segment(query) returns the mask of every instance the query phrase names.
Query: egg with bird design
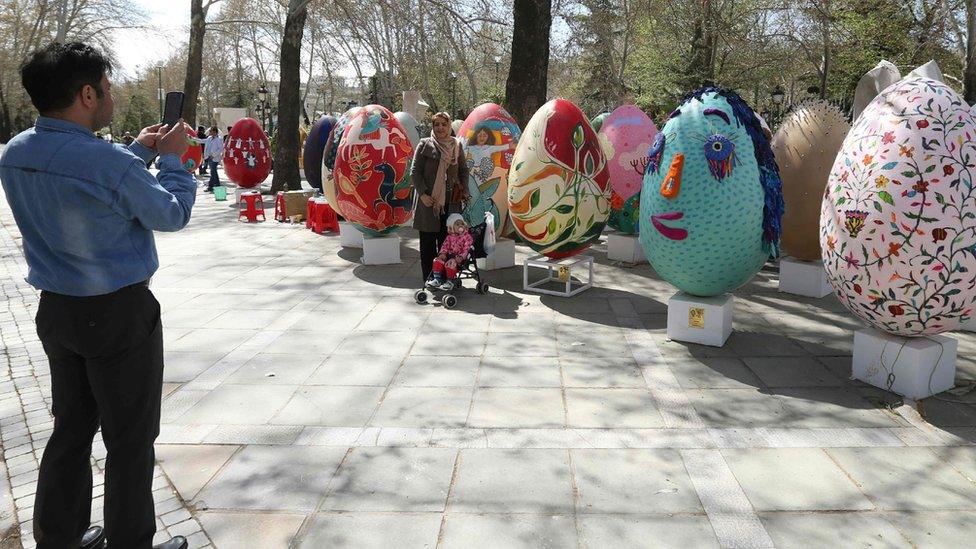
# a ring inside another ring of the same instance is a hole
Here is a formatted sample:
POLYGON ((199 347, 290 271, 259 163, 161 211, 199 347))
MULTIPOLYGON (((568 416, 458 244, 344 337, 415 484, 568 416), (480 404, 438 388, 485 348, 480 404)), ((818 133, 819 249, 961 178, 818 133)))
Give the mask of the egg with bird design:
POLYGON ((833 164, 822 206, 820 221, 820 241, 827 277, 839 299, 852 313, 879 330, 905 337, 934 335, 959 328, 973 319, 976 305, 976 159, 973 142, 976 137, 976 116, 962 96, 944 83, 927 77, 910 76, 884 89, 867 106, 853 126, 833 164))
POLYGON ((324 197, 334 211, 339 212, 338 206, 334 173, 334 167, 339 145, 342 137, 355 113, 359 111, 362 107, 353 107, 341 115, 336 121, 333 129, 331 133, 331 144, 327 145, 323 155, 321 172, 322 182, 322 192, 324 197))
POLYGON ((754 276, 770 256, 777 253, 783 207, 780 178, 767 137, 753 111, 734 91, 707 86, 689 94, 673 112, 651 147, 641 193, 640 215, 641 223, 640 240, 648 260, 661 278, 687 293, 698 296, 719 296, 742 285, 754 276))
POLYGON ((533 250, 552 258, 559 259, 580 253, 598 239, 610 214, 610 189, 606 158, 595 132, 581 110, 571 102, 562 98, 549 101, 535 113, 525 128, 514 155, 508 181, 508 202, 510 219, 515 230, 533 250))
POLYGON ((267 136, 256 120, 249 118, 242 118, 235 123, 230 130, 228 140, 224 148, 223 162, 224 170, 228 178, 242 188, 251 188, 259 186, 270 174, 272 162, 270 143, 267 136))
POLYGON ((381 236, 392 232, 411 219, 414 196, 414 189, 409 177, 409 164, 412 157, 413 148, 403 127, 390 111, 380 105, 368 105, 354 114, 345 128, 337 153, 334 168, 336 199, 339 213, 366 235, 381 236))

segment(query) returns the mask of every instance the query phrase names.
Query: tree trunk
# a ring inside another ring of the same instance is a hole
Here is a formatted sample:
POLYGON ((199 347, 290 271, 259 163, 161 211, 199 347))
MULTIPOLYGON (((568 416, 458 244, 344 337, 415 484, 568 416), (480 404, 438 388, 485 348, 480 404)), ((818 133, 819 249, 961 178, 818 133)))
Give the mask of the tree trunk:
POLYGON ((967 54, 964 76, 964 92, 966 101, 971 105, 976 103, 976 0, 967 0, 966 5, 967 27, 967 42, 966 40, 967 54))
POLYGON ((547 96, 547 81, 550 49, 551 11, 551 0, 514 0, 514 20, 512 44, 512 58, 507 79, 504 106, 523 129, 534 113, 545 103, 547 96))
POLYGON ((196 112, 202 74, 202 58, 207 11, 210 5, 209 0, 206 6, 202 5, 204 0, 191 0, 191 14, 189 50, 183 91, 185 95, 182 114, 185 121, 192 126, 196 128, 196 112))
POLYGON ((299 190, 301 186, 298 162, 300 146, 299 139, 301 46, 307 13, 307 0, 290 0, 289 10, 286 19, 281 47, 280 62, 280 81, 278 91, 278 104, 277 149, 275 153, 272 186, 272 194, 282 190, 299 190))

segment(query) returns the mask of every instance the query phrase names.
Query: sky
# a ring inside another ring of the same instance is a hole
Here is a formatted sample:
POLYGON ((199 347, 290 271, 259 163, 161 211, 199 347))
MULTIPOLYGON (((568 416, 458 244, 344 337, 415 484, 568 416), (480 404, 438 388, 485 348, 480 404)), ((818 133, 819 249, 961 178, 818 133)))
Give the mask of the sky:
POLYGON ((190 11, 190 2, 186 0, 133 0, 133 3, 141 7, 148 14, 150 30, 116 30, 114 39, 116 59, 124 76, 134 76, 140 66, 154 66, 159 61, 164 59, 182 43, 187 42, 190 11))

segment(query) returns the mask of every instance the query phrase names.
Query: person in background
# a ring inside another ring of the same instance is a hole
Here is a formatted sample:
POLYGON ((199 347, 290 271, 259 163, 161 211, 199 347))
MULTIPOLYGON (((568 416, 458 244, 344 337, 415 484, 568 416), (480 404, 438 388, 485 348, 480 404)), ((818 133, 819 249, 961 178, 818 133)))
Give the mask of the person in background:
POLYGON ((220 136, 216 126, 211 126, 208 137, 204 143, 204 161, 210 169, 210 178, 206 192, 213 192, 213 188, 221 185, 217 169, 223 155, 224 141, 220 136))
MULTIPOLYGON (((113 549, 150 549, 156 529, 153 492, 154 441, 159 434, 163 372, 163 336, 159 304, 147 285, 159 264, 152 231, 178 231, 188 223, 196 194, 196 181, 179 160, 188 147, 186 136, 193 129, 181 120, 172 129, 158 124, 143 129, 129 147, 102 141, 92 131, 110 125, 114 109, 110 59, 88 44, 55 42, 30 54, 20 67, 21 82, 40 115, 34 126, 11 139, 0 158, 0 181, 20 231, 28 269, 26 281, 41 291, 35 326, 49 363, 54 425, 40 462, 33 511, 33 533, 37 549, 102 548, 104 537, 113 549), (99 427, 107 450, 104 492, 105 528, 90 527, 93 483, 91 460, 92 441, 99 427), (154 178, 146 164, 157 155, 159 172, 154 178), (51 215, 52 197, 56 197, 58 213, 51 215)), ((154 549, 187 549, 187 539, 177 535, 154 549)))
MULTIPOLYGON (((202 142, 206 141, 207 135, 205 126, 201 125, 197 127, 196 138, 202 142)), ((207 175, 207 162, 201 162, 199 169, 199 175, 207 175)), ((201 150, 201 157, 206 158, 205 151, 205 145, 201 144, 200 146, 201 150)))
POLYGON ((227 130, 228 131, 224 134, 223 139, 225 147, 230 137, 230 135, 232 127, 228 125, 227 130))
POLYGON ((124 132, 123 140, 123 144, 127 147, 133 143, 134 139, 134 138, 129 131, 124 132))

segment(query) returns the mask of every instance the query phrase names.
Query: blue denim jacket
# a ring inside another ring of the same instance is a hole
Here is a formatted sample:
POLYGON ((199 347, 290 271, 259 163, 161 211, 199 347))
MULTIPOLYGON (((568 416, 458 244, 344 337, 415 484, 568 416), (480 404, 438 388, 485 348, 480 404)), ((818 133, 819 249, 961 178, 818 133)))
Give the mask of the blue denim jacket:
POLYGON ((197 182, 183 167, 175 154, 162 155, 157 162, 160 172, 155 178, 145 166, 155 153, 135 142, 128 148, 101 140, 85 127, 60 119, 39 117, 34 127, 19 134, 9 142, 0 158, 0 180, 22 236, 28 268, 27 282, 39 289, 72 296, 102 295, 150 278, 159 266, 153 231, 178 231, 188 223, 195 199, 197 182))

